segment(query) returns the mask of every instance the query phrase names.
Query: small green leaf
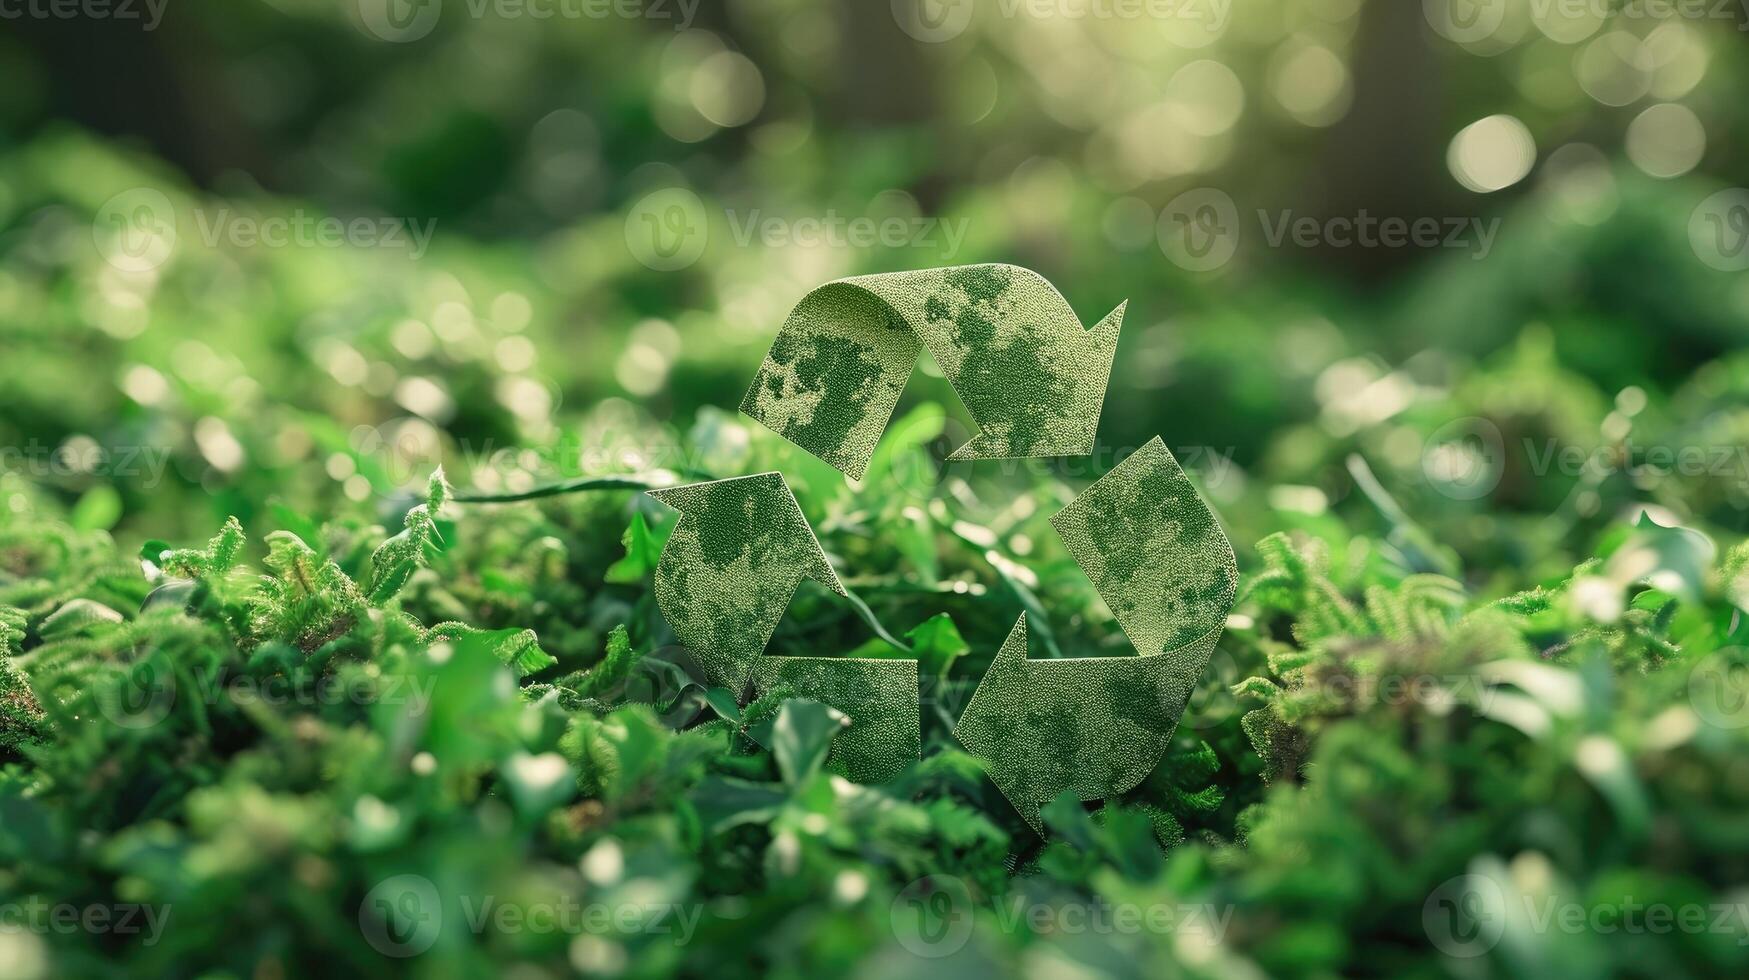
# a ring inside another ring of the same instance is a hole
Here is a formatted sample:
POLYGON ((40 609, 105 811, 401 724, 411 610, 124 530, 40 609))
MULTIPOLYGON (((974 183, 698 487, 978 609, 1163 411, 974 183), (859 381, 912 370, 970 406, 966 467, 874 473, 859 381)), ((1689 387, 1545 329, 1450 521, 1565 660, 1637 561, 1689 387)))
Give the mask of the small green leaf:
POLYGON ((472 639, 484 642, 499 662, 510 666, 522 678, 554 665, 558 661, 539 646, 534 630, 510 628, 494 630, 481 630, 456 622, 446 622, 433 627, 426 633, 430 640, 449 640, 472 639))
POLYGON ((156 582, 163 574, 166 555, 174 550, 172 545, 160 539, 147 539, 139 548, 139 558, 143 573, 149 582, 156 582))
POLYGON ((114 527, 123 514, 123 505, 120 495, 112 485, 105 483, 93 486, 83 494, 74 506, 68 516, 69 523, 77 529, 86 531, 95 530, 108 530, 114 527))
POLYGON ((916 658, 920 661, 920 671, 924 676, 945 677, 957 659, 969 652, 970 648, 960 633, 953 619, 947 613, 938 613, 907 633, 906 638, 911 641, 916 658))
POLYGON ((1044 823, 1068 842, 1083 850, 1091 851, 1095 846, 1096 828, 1081 802, 1072 790, 1064 790, 1038 811, 1044 823))
POLYGON ((622 538, 626 554, 606 569, 604 581, 616 584, 639 584, 654 571, 660 559, 663 542, 656 540, 642 513, 637 511, 632 517, 622 538))
POLYGON ((1665 526, 1657 523, 1643 510, 1630 535, 1609 557, 1604 567, 1605 576, 1622 586, 1644 583, 1688 602, 1698 602, 1704 593, 1707 576, 1714 562, 1716 547, 1710 538, 1700 532, 1680 526, 1665 526))
POLYGON ((794 786, 805 782, 818 772, 826 757, 833 738, 849 725, 849 718, 842 713, 820 702, 803 699, 790 699, 779 710, 774 730, 772 747, 785 783, 794 786))

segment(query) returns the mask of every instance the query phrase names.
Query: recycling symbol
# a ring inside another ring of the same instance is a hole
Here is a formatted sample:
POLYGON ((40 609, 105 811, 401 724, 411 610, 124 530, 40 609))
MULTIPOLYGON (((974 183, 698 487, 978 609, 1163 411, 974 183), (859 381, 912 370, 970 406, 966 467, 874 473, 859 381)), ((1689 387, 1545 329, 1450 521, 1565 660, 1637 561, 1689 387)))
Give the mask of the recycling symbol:
MULTIPOLYGON (((964 748, 984 760, 996 786, 1036 830, 1041 806, 1069 789, 1082 801, 1111 797, 1138 786, 1163 757, 1196 681, 1207 666, 1233 602, 1238 574, 1234 552, 1215 516, 1159 437, 1152 439, 1049 519, 1067 550, 1111 610, 1137 655, 1070 659, 1031 659, 1024 611, 984 675, 954 729, 964 748)), ((985 264, 841 279, 812 290, 790 313, 741 406, 744 412, 852 478, 861 478, 923 347, 928 349, 981 431, 950 458, 978 459, 1091 454, 1125 306, 1120 305, 1088 331, 1056 289, 1039 274, 1013 265, 985 264)), ((846 594, 782 474, 774 472, 649 491, 681 513, 654 572, 655 601, 677 637, 692 653, 711 685, 762 692, 783 683, 843 712, 851 721, 832 747, 834 765, 858 782, 881 782, 903 771, 921 752, 917 660, 766 656, 764 651, 802 580, 812 579, 842 595, 846 594)))

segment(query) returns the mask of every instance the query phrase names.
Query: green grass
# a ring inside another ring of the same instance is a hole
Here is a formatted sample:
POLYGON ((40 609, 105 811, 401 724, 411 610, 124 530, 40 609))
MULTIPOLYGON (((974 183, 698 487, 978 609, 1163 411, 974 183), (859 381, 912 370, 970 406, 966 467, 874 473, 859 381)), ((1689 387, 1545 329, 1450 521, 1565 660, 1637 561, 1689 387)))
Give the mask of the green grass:
MULTIPOLYGON (((1694 670, 1741 631, 1749 552, 1646 521, 1604 536, 1593 561, 1495 597, 1401 561, 1402 550, 1362 536, 1268 535, 1251 550, 1234 619, 1167 758, 1136 791, 1087 809, 1065 798, 1045 809, 1046 838, 1031 833, 948 731, 1015 613, 1037 602, 1064 643, 1113 633, 1036 509, 978 498, 951 534, 941 496, 923 506, 843 491, 803 498, 841 569, 858 569, 873 616, 897 632, 941 622, 960 649, 926 657, 923 759, 886 784, 855 786, 824 765, 838 723, 829 709, 781 687, 744 708, 688 676, 655 609, 648 576, 668 527, 640 493, 612 485, 523 502, 454 504, 439 474, 393 536, 379 526, 306 519, 250 540, 233 520, 203 547, 148 544, 137 560, 11 480, 0 533, 6 650, 0 836, 6 892, 51 903, 137 903, 165 909, 161 935, 24 933, 0 938, 72 975, 127 968, 170 973, 406 969, 418 975, 469 975, 498 963, 623 967, 629 973, 918 969, 959 937, 913 923, 964 901, 976 924, 954 967, 1123 958, 1127 970, 1441 974, 1424 907, 1449 878, 1480 873, 1523 902, 1722 904, 1742 875, 1743 731, 1699 701, 1732 675, 1694 670), (555 910, 568 900, 697 916, 684 943, 651 922, 542 931, 495 917, 476 931, 467 919, 488 897, 498 907, 555 910), (1079 932, 1072 922, 1101 903, 1177 919, 1173 930, 1079 932), (421 942, 425 892, 405 892, 405 881, 429 881, 444 916, 422 956, 387 960, 373 943, 421 942), (1005 580, 968 538, 1003 552, 1025 536, 1033 553, 1005 580), (911 511, 921 548, 865 528, 903 525, 911 511), (1219 944, 1189 947, 1219 923, 1219 944)), ((1741 922, 1721 930, 1660 935, 1532 932, 1491 952, 1495 969, 1529 975, 1558 964, 1703 975, 1741 967, 1741 922)), ((831 652, 878 640, 849 602, 818 588, 793 604, 773 649, 831 652)), ((790 451, 760 436, 754 457, 790 451)))

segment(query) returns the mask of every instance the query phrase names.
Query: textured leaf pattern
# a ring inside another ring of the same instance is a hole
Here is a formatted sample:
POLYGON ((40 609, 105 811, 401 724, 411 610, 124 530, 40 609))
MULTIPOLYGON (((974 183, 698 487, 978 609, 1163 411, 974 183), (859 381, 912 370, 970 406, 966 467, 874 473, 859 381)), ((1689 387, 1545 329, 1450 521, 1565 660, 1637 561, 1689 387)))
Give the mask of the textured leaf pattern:
MULTIPOLYGON (((1139 657, 1029 661, 1026 613, 1015 625, 962 716, 955 733, 972 752, 990 761, 994 781, 1036 828, 1041 805, 1069 789, 1081 800, 1116 795, 1141 783, 1164 753, 1195 681, 1206 666, 1234 598, 1238 567, 1225 533, 1158 436, 1052 518, 1052 525, 1119 621, 1139 657)), ((862 478, 920 351, 926 346, 982 430, 955 458, 1038 456, 1091 452, 1124 306, 1086 332, 1062 296, 1038 274, 1008 265, 981 265, 842 279, 814 290, 792 311, 742 403, 743 411, 854 478, 862 478)), ((657 600, 675 633, 698 657, 711 683, 741 691, 750 673, 761 694, 785 686, 819 699, 852 719, 833 751, 834 766, 858 779, 876 782, 895 774, 919 753, 917 660, 769 657, 761 656, 802 577, 813 577, 844 593, 781 476, 775 473, 651 492, 683 512, 654 574, 657 600)))
POLYGON ((919 756, 919 707, 917 661, 844 658, 761 658, 801 579, 812 578, 846 595, 789 488, 777 473, 651 491, 652 495, 682 512, 657 565, 654 582, 658 605, 678 638, 693 653, 711 684, 740 693, 751 678, 761 695, 784 684, 847 715, 851 723, 832 748, 835 768, 858 781, 883 782, 919 756))
POLYGON ((852 723, 834 742, 829 763, 832 769, 860 783, 881 783, 893 778, 918 758, 920 751, 918 660, 817 657, 765 657, 756 662, 754 682, 761 694, 783 684, 847 715, 852 723))
POLYGON ((653 575, 657 603, 676 636, 696 657, 710 684, 739 692, 747 683, 754 660, 762 654, 802 579, 811 578, 845 594, 794 497, 779 473, 768 473, 649 492, 651 496, 682 511, 653 575))
POLYGON ((1051 520, 1069 550, 1109 606, 1140 656, 1050 660, 1028 660, 1026 614, 1016 623, 960 719, 956 734, 969 751, 990 761, 992 779, 1029 822, 1039 828, 1039 807, 1067 789, 1083 800, 1113 796, 1133 788, 1147 776, 1167 748, 1194 683, 1206 667, 1233 600, 1238 572, 1232 547, 1213 515, 1158 437, 1106 475, 1051 520))
POLYGON ((982 431, 953 454, 955 458, 1003 458, 1085 454, 1091 451, 1124 311, 1122 304, 1088 331, 1059 292, 1039 274, 1013 265, 986 264, 847 278, 816 288, 792 310, 742 403, 741 410, 853 478, 861 479, 922 348, 926 346, 982 431))
POLYGON ((1090 579, 1140 654, 1155 654, 1192 646, 1224 624, 1236 591, 1237 567, 1233 549, 1213 514, 1157 435, 1050 519, 1071 555, 1090 579))

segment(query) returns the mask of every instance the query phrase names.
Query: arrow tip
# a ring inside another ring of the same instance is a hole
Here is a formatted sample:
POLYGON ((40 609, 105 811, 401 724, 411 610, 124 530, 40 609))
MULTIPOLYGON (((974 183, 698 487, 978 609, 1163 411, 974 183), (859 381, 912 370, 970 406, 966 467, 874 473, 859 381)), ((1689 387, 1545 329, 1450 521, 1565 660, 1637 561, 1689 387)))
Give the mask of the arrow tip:
POLYGON ((1027 616, 1023 611, 996 655, 996 660, 1016 659, 1023 660, 1027 659, 1028 645, 1027 616))
POLYGON ((1094 361, 1103 367, 1104 377, 1108 379, 1111 364, 1116 352, 1119 334, 1126 314, 1128 300, 1123 301, 1089 330, 1088 335, 1095 355, 1094 361))
POLYGON ((646 491, 647 495, 685 514, 697 513, 701 520, 723 522, 738 525, 757 521, 755 499, 777 504, 777 513, 766 512, 759 530, 790 534, 806 538, 805 552, 797 568, 802 577, 814 579, 842 597, 847 594, 827 559, 793 492, 779 472, 770 472, 646 491))
POLYGON ((949 454, 948 459, 953 461, 1010 458, 1014 455, 1008 438, 995 435, 989 429, 985 429, 949 454))
POLYGON ((1017 695, 1011 690, 1020 678, 1016 672, 1022 669, 1027 656, 1027 635, 1026 614, 1022 612, 984 674, 955 727, 955 735, 978 755, 981 747, 994 751, 995 745, 984 746, 981 732, 974 731, 967 723, 978 717, 981 709, 988 708, 1017 695))

